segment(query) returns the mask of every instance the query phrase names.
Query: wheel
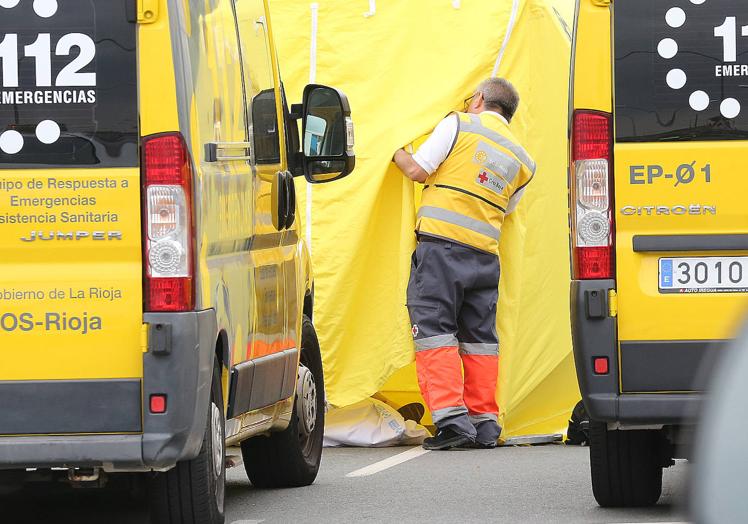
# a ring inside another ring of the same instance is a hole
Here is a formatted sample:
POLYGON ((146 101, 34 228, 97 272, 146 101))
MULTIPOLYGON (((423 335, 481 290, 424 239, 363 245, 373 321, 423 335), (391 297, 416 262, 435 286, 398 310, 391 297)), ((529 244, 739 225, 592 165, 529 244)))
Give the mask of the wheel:
POLYGON ((286 430, 266 436, 253 437, 241 443, 241 448, 245 469, 252 484, 257 487, 264 488, 305 486, 314 483, 320 466, 324 431, 324 384, 321 355, 318 340, 311 320, 304 315, 302 323, 301 355, 294 408, 290 424, 286 430))
POLYGON ((661 454, 661 436, 659 431, 647 430, 608 430, 605 422, 590 422, 590 460, 592 484, 594 496, 599 505, 605 507, 635 507, 655 505, 660 498, 662 487, 662 474, 663 462, 661 454))
POLYGON ((152 521, 161 524, 224 524, 225 474, 225 425, 221 384, 220 368, 217 362, 214 366, 210 400, 206 423, 206 428, 201 448, 197 457, 191 460, 179 462, 174 468, 166 472, 153 474, 150 480, 149 496, 151 504, 152 521))

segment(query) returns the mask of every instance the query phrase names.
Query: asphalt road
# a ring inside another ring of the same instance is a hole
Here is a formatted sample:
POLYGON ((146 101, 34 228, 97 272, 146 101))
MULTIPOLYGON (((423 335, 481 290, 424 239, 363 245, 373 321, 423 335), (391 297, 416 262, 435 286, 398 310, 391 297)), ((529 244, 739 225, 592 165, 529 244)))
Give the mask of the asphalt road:
MULTIPOLYGON (((326 449, 317 483, 309 487, 280 490, 256 490, 250 485, 241 466, 229 470, 227 486, 227 524, 320 523, 354 522, 449 523, 493 522, 514 524, 535 523, 630 523, 681 522, 687 520, 681 506, 686 497, 687 463, 681 462, 665 472, 663 498, 657 507, 641 510, 605 510, 596 506, 589 482, 588 449, 558 445, 538 447, 503 448, 487 451, 430 452, 418 456, 420 448, 356 449, 326 449), (415 456, 411 460, 381 471, 381 461, 397 456, 396 460, 415 456), (347 476, 358 471, 362 476, 347 476)), ((63 492, 55 494, 27 494, 25 498, 0 499, 0 524, 50 523, 102 524, 147 523, 147 516, 143 507, 115 492, 63 492)))

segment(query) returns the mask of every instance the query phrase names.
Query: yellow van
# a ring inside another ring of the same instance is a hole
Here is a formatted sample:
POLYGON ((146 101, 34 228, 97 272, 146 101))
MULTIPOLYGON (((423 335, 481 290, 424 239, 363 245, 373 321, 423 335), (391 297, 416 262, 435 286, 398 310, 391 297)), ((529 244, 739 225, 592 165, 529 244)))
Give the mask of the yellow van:
POLYGON ((684 446, 695 423, 695 410, 702 398, 703 377, 713 358, 731 335, 748 303, 748 223, 744 195, 748 187, 745 169, 748 121, 748 3, 741 0, 696 0, 665 2, 647 0, 577 0, 570 105, 570 212, 572 259, 572 322, 575 359, 580 389, 590 418, 591 470, 593 493, 602 506, 637 506, 657 503, 662 488, 662 469, 687 454, 684 446))
POLYGON ((312 84, 304 90, 303 104, 288 106, 280 77, 266 0, 167 1, 57 0, 1 0, 0 5, 0 445, 0 481, 6 489, 36 478, 64 477, 77 484, 102 484, 114 473, 144 473, 156 522, 223 523, 226 445, 241 445, 247 475, 255 486, 302 486, 314 482, 320 462, 324 421, 324 389, 320 351, 312 322, 313 283, 309 253, 295 220, 294 176, 304 175, 310 183, 335 181, 354 168, 352 120, 346 96, 332 88, 312 84))

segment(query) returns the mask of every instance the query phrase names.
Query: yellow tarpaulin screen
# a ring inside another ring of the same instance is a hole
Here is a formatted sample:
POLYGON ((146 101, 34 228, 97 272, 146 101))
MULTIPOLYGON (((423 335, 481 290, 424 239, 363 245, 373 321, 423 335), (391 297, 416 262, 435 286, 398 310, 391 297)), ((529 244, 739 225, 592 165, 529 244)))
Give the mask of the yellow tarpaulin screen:
POLYGON ((314 2, 295 0, 270 0, 274 31, 289 102, 300 101, 303 86, 311 82, 333 85, 348 94, 356 128, 357 169, 351 176, 335 183, 310 187, 302 181, 298 184, 302 229, 311 243, 315 276, 315 322, 322 346, 328 401, 337 407, 354 403, 379 391, 388 400, 398 405, 419 400, 413 367, 413 346, 404 299, 414 241, 415 204, 421 192, 390 163, 393 152, 403 145, 419 141, 451 110, 459 109, 480 81, 496 73, 514 82, 523 98, 511 128, 538 163, 538 172, 518 210, 508 220, 502 233, 499 326, 501 350, 500 397, 506 436, 562 431, 579 396, 573 366, 569 327, 566 161, 567 157, 567 103, 570 45, 568 30, 569 1, 557 0, 321 0, 314 2))

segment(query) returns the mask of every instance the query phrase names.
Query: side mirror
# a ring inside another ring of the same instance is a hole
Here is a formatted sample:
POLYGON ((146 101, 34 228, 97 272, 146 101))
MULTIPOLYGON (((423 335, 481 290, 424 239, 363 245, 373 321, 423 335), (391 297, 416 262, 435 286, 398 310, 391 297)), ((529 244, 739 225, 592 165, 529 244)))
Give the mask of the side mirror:
POLYGON ((336 89, 326 86, 310 84, 304 88, 302 116, 303 172, 307 181, 311 183, 326 183, 345 177, 353 171, 355 164, 353 123, 351 117, 350 106, 346 96, 336 89))

